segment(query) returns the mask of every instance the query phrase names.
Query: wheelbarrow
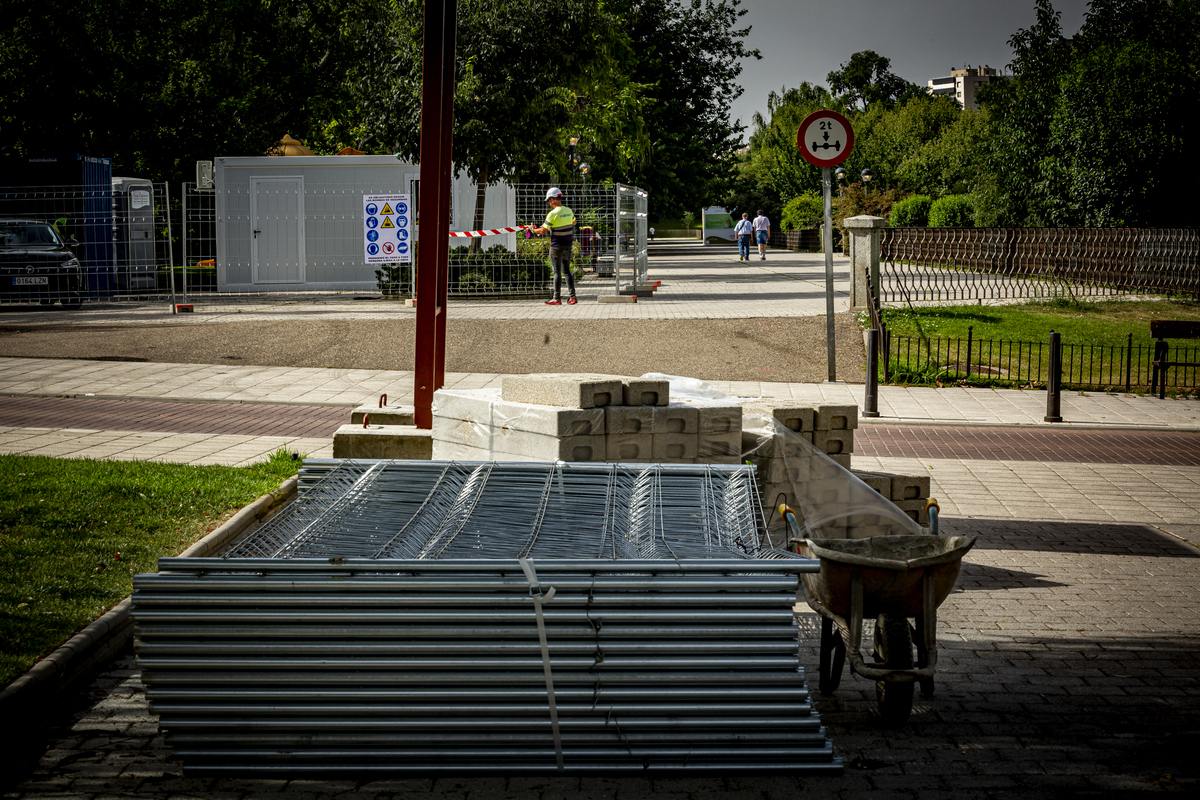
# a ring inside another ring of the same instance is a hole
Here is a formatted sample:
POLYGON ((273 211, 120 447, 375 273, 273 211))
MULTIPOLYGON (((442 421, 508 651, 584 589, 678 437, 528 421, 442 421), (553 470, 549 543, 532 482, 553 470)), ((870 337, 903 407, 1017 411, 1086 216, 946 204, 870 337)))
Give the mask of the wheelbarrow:
MULTIPOLYGON (((933 697, 936 662, 936 610, 951 592, 959 572, 962 558, 975 543, 975 537, 928 535, 879 536, 861 539, 803 539, 793 510, 782 505, 780 510, 788 525, 798 554, 820 559, 820 572, 802 575, 807 604, 822 616, 818 688, 825 695, 837 690, 847 655, 852 673, 876 681, 876 701, 885 724, 902 725, 911 713, 915 682, 920 684, 923 698, 933 697), (875 618, 874 664, 865 663, 861 647, 863 619, 875 618)), ((936 520, 936 504, 931 504, 931 520, 936 520)))

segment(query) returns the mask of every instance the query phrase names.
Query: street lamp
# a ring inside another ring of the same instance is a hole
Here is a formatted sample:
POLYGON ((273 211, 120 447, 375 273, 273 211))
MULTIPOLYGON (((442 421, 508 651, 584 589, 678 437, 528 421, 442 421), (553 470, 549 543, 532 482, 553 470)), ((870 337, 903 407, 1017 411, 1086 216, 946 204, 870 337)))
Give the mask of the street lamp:
POLYGON ((868 194, 867 186, 874 175, 870 169, 863 169, 860 175, 864 185, 864 197, 868 194))
POLYGON ((844 168, 838 167, 834 173, 839 192, 839 197, 843 197, 843 185, 846 180, 846 172, 844 168))
POLYGON ((591 168, 588 163, 584 162, 584 163, 579 164, 578 171, 581 176, 584 180, 585 183, 591 168))

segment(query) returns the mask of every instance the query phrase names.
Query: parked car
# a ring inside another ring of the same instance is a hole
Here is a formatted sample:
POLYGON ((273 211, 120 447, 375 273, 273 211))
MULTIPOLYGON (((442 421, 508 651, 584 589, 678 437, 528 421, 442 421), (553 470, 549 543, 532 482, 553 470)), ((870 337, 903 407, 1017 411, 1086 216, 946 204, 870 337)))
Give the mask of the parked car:
POLYGON ((60 301, 65 309, 74 310, 81 307, 86 284, 83 270, 71 247, 75 240, 65 241, 51 223, 30 219, 0 219, 0 301, 17 302, 39 302, 45 306, 60 301))

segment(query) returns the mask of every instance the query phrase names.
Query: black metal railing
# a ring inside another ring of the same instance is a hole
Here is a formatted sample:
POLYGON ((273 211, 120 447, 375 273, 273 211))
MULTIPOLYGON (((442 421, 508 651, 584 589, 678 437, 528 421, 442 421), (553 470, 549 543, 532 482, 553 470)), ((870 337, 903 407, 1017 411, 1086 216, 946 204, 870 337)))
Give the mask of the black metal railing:
MULTIPOLYGON (((1049 342, 1031 342, 975 339, 970 329, 966 338, 927 337, 887 334, 884 340, 886 357, 881 365, 882 380, 898 383, 936 384, 961 383, 980 385, 1043 387, 1048 380, 1050 363, 1049 342)), ((1134 342, 1130 333, 1124 345, 1062 343, 1062 387, 1069 389, 1148 391, 1151 385, 1154 355, 1154 342, 1134 342)), ((1169 369, 1166 387, 1178 390, 1195 390, 1200 384, 1199 368, 1182 366, 1169 369)), ((1200 346, 1170 346, 1169 361, 1200 361, 1200 346)))

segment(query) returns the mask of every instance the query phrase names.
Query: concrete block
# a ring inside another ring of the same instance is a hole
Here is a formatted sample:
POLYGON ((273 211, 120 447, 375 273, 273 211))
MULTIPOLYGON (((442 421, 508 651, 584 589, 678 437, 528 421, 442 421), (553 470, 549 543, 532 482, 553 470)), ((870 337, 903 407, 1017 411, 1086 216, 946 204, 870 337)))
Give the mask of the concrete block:
POLYGON ((892 476, 886 473, 868 472, 854 470, 853 474, 871 488, 887 499, 892 499, 891 491, 892 481, 892 476))
POLYGON ((371 425, 365 429, 360 425, 342 425, 333 436, 333 458, 376 458, 418 460, 427 460, 433 458, 433 431, 418 429, 412 426, 393 426, 371 425))
POLYGON ((612 295, 602 294, 597 297, 597 303, 637 303, 637 295, 612 295))
POLYGON ((653 380, 652 379, 623 379, 623 401, 626 406, 667 406, 669 402, 669 382, 664 380, 653 380))
POLYGON ((851 469, 851 453, 843 453, 841 454, 831 454, 828 456, 840 466, 847 471, 851 469))
POLYGON ((606 439, 605 460, 611 462, 648 462, 653 460, 653 436, 648 433, 619 433, 607 435, 606 439))
POLYGON ((655 433, 652 437, 652 457, 654 461, 667 462, 696 459, 697 455, 698 441, 695 433, 655 433))
POLYGON ((492 451, 496 460, 522 460, 579 462, 604 461, 606 457, 606 436, 573 436, 559 437, 508 429, 497 431, 492 438, 492 451))
POLYGON ((896 506, 912 519, 922 526, 928 526, 929 522, 929 517, 926 505, 927 499, 911 499, 905 500, 893 501, 896 506))
POLYGON ((816 413, 814 423, 814 430, 822 431, 835 430, 852 430, 858 428, 858 406, 853 404, 845 405, 820 405, 816 407, 816 413))
POLYGON ((650 435, 653 431, 654 407, 648 406, 609 406, 604 408, 605 418, 605 433, 610 436, 617 435, 650 435))
POLYGON ((624 387, 619 377, 582 374, 532 374, 508 376, 502 378, 501 399, 510 402, 535 404, 571 408, 592 408, 624 404, 624 387))
POLYGON ((894 501, 901 501, 929 498, 931 486, 929 475, 920 475, 916 476, 893 474, 891 478, 891 490, 890 499, 894 501))
POLYGON ((698 411, 695 407, 687 405, 654 406, 653 413, 652 433, 657 434, 696 434, 698 430, 698 411))
POLYGON ((845 506, 851 500, 850 481, 843 479, 833 478, 829 479, 811 480, 799 486, 799 491, 804 493, 816 505, 830 504, 836 506, 845 506))
POLYGON ((709 433, 697 435, 697 452, 696 459, 698 463, 740 463, 741 449, 741 435, 739 431, 721 434, 709 433))
POLYGON ((815 410, 813 406, 790 401, 765 399, 753 401, 744 405, 745 410, 772 416, 790 430, 797 432, 814 431, 815 410))
POLYGON ((697 412, 697 431, 701 434, 713 433, 718 434, 727 434, 736 433, 740 436, 742 429, 742 406, 712 406, 699 404, 694 407, 697 412))
POLYGON ((369 415, 369 419, 372 424, 383 425, 404 425, 409 426, 414 425, 414 407, 410 405, 386 405, 381 408, 376 405, 367 404, 358 407, 351 412, 351 424, 362 425, 364 415, 369 415))
POLYGON ((839 430, 816 430, 813 435, 813 445, 819 451, 828 455, 843 454, 850 454, 853 450, 853 429, 841 429, 839 430))
POLYGON ((580 436, 602 436, 605 432, 605 408, 564 408, 555 406, 508 402, 501 400, 493 403, 492 424, 497 431, 507 428, 557 437, 580 436))

